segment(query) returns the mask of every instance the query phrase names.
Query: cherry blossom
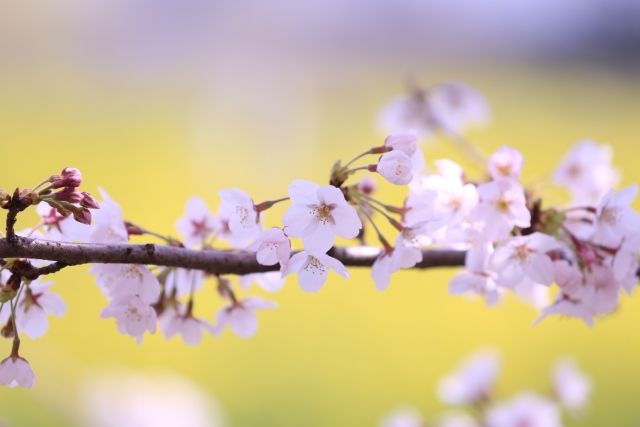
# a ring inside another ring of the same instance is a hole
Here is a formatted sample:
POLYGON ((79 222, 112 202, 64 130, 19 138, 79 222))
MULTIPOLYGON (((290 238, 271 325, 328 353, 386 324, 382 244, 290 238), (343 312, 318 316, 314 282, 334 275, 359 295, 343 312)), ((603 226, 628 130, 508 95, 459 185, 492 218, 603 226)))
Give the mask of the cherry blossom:
POLYGON ((196 345, 200 343, 202 339, 203 332, 214 332, 213 326, 207 322, 193 316, 187 306, 180 304, 176 304, 167 306, 159 317, 158 321, 165 335, 168 339, 178 334, 181 335, 185 343, 189 345, 196 345))
POLYGON ((56 294, 49 292, 49 287, 54 283, 48 282, 33 281, 22 293, 21 297, 17 304, 16 311, 16 325, 19 331, 26 333, 31 338, 40 338, 48 329, 48 315, 52 314, 60 317, 64 315, 66 311, 66 306, 63 300, 56 294))
POLYGON ((488 397, 495 383, 500 367, 500 361, 498 356, 494 351, 488 350, 483 350, 469 357, 459 366, 458 370, 448 375, 441 380, 438 386, 438 396, 442 402, 454 405, 462 405, 480 402, 488 397))
POLYGON ((77 411, 83 418, 79 425, 98 427, 173 427, 177 426, 200 427, 222 427, 226 426, 219 404, 209 393, 185 377, 170 373, 159 372, 143 373, 118 369, 95 372, 86 379, 80 390, 77 402, 77 411))
POLYGON ((244 338, 249 338, 255 334, 257 330, 257 318, 254 312, 259 309, 273 309, 278 306, 274 303, 258 297, 250 297, 236 302, 232 302, 220 310, 217 315, 217 321, 212 332, 216 335, 220 334, 225 327, 229 327, 237 336, 244 338))
POLYGON ((462 179, 462 170, 455 162, 441 161, 436 162, 439 173, 422 177, 412 182, 406 204, 408 211, 405 215, 405 223, 410 224, 425 222, 428 230, 439 230, 445 227, 449 230, 453 230, 460 226, 466 219, 478 202, 478 193, 474 184, 465 184, 462 179))
POLYGON ((498 272, 498 284, 507 287, 512 287, 522 282, 525 278, 542 285, 550 285, 553 281, 553 265, 548 253, 552 251, 562 249, 562 244, 548 235, 536 232, 530 235, 514 237, 504 241, 498 245, 490 260, 491 270, 498 272))
POLYGON ((416 176, 418 174, 424 169, 425 165, 423 154, 419 147, 417 146, 418 140, 416 132, 398 132, 387 137, 384 145, 391 148, 395 151, 400 151, 408 156, 411 161, 411 170, 412 176, 416 176))
POLYGON ((552 314, 556 314, 580 318, 588 325, 593 326, 595 316, 611 313, 619 304, 620 284, 616 281, 612 270, 606 266, 593 265, 589 271, 585 271, 581 286, 575 273, 565 267, 564 269, 556 269, 556 279, 563 291, 552 305, 544 309, 538 321, 542 320, 552 314))
POLYGON ((539 427, 562 427, 561 413, 558 408, 552 401, 545 397, 529 392, 525 392, 505 402, 500 403, 490 408, 486 416, 485 422, 487 427, 512 427, 516 426, 539 427))
POLYGON ((286 236, 281 228, 273 227, 263 232, 260 236, 250 247, 250 249, 256 251, 256 258, 259 264, 264 265, 274 265, 278 263, 282 266, 285 266, 289 259, 291 251, 291 244, 288 237, 286 236))
POLYGON ((290 184, 289 193, 292 203, 283 217, 284 231, 290 237, 302 237, 305 249, 316 252, 327 252, 333 244, 335 236, 350 239, 356 237, 363 225, 354 208, 347 203, 343 194, 339 189, 333 186, 320 186, 309 181, 297 180, 290 184))
POLYGON ((123 295, 112 300, 109 305, 103 311, 100 317, 107 318, 112 317, 116 319, 118 330, 122 333, 134 337, 140 345, 145 332, 155 333, 156 327, 156 312, 153 307, 148 304, 137 295, 123 295))
POLYGON ((143 301, 149 304, 155 303, 159 298, 161 289, 158 279, 154 275, 149 268, 143 265, 127 264, 92 264, 91 271, 96 277, 96 281, 109 298, 114 299, 123 296, 137 295, 143 301))
POLYGON ((277 271, 275 272, 255 273, 241 276, 239 281, 242 288, 247 290, 254 283, 266 291, 271 292, 277 292, 284 286, 285 282, 281 272, 277 271))
POLYGON ((184 237, 184 242, 186 246, 193 247, 197 247, 203 245, 207 240, 216 230, 218 223, 215 217, 210 211, 205 201, 199 197, 192 197, 186 203, 184 215, 177 221, 176 228, 184 237))
POLYGON ((95 211, 89 233, 87 237, 87 241, 93 243, 123 243, 128 241, 128 233, 124 223, 122 211, 119 205, 102 189, 99 189, 102 199, 100 209, 95 211))
POLYGON ((308 292, 316 292, 320 290, 326 281, 328 275, 328 271, 332 270, 345 278, 349 278, 349 273, 342 263, 336 259, 326 254, 304 250, 293 255, 283 271, 283 276, 287 276, 294 273, 298 273, 298 281, 301 288, 308 292))
POLYGON ((449 292, 453 295, 470 294, 474 294, 483 296, 487 306, 494 306, 500 299, 501 294, 496 281, 496 273, 489 269, 489 261, 490 257, 493 252, 493 246, 490 242, 471 247, 467 252, 465 260, 465 270, 459 273, 450 281, 449 288, 449 292))
POLYGON ((431 110, 426 91, 420 90, 410 96, 397 98, 388 103, 383 109, 380 115, 379 121, 382 128, 389 133, 402 132, 408 131, 415 132, 419 137, 428 136, 435 132, 438 124, 431 110))
POLYGON ((30 365, 26 359, 16 355, 17 356, 9 356, 0 363, 0 384, 5 385, 11 388, 17 387, 32 388, 35 382, 35 375, 30 365))
MULTIPOLYGON (((187 295, 202 288, 205 278, 205 274, 202 270, 198 270, 181 268, 171 268, 166 275, 165 283, 165 290, 168 295, 175 290, 177 296, 182 296, 187 295)), ((150 301, 153 301, 153 296, 150 296, 150 301)))
POLYGON ((579 371, 574 361, 569 359, 565 359, 557 362, 554 367, 552 377, 555 394, 563 406, 575 410, 583 408, 587 402, 591 391, 592 385, 590 380, 583 372, 579 371))
POLYGON ((393 151, 383 154, 378 162, 376 170, 381 175, 389 182, 396 185, 405 185, 412 181, 413 177, 413 164, 410 157, 403 152, 398 150, 393 150, 393 151))
POLYGON ((358 191, 366 195, 371 195, 375 192, 377 188, 377 184, 374 178, 370 175, 367 175, 361 179, 358 183, 358 191))
POLYGON ((47 238, 51 240, 68 241, 80 241, 86 239, 90 231, 90 226, 74 220, 72 215, 63 216, 54 208, 45 202, 41 202, 36 206, 36 211, 41 218, 47 238))
POLYGON ((507 146, 503 146, 495 152, 494 152, 489 160, 488 168, 492 178, 495 180, 500 180, 505 179, 518 181, 523 163, 523 157, 518 150, 507 146))
POLYGON ((388 287, 392 273, 404 268, 410 268, 414 266, 422 260, 422 252, 419 248, 419 239, 415 238, 410 228, 399 235, 393 248, 383 250, 373 263, 371 270, 371 274, 376 285, 376 290, 383 291, 388 287))
POLYGON ((638 231, 640 228, 640 215, 634 211, 631 205, 637 194, 637 186, 633 185, 624 189, 617 193, 610 193, 604 197, 597 207, 593 238, 594 242, 611 247, 617 247, 622 241, 625 236, 638 231))
POLYGON ((638 282, 638 278, 637 273, 640 269, 640 234, 636 233, 625 238, 617 252, 613 261, 612 267, 616 280, 620 282, 630 294, 633 288, 638 282))
POLYGON ((612 166, 612 151, 610 146, 598 144, 594 141, 586 140, 574 146, 561 162, 554 174, 554 180, 557 184, 567 187, 572 194, 574 205, 591 205, 596 203, 619 182, 619 174, 612 166))
POLYGON ((463 133, 469 128, 476 125, 483 125, 489 121, 489 108, 483 95, 471 87, 463 83, 451 81, 440 84, 434 87, 431 91, 429 97, 431 110, 437 121, 439 126, 450 132, 463 133))
POLYGON ((237 241, 250 240, 254 240, 261 231, 261 227, 258 213, 255 208, 254 203, 250 196, 241 190, 233 188, 219 191, 219 195, 222 201, 220 208, 219 217, 226 219, 226 225, 233 239, 237 241))
POLYGON ((471 214, 474 220, 482 221, 484 224, 484 233, 487 239, 492 240, 499 240, 508 236, 514 226, 525 228, 530 226, 531 214, 527 208, 525 196, 523 188, 517 183, 512 181, 493 181, 488 183, 484 183, 478 186, 478 192, 480 199, 480 203, 471 214))

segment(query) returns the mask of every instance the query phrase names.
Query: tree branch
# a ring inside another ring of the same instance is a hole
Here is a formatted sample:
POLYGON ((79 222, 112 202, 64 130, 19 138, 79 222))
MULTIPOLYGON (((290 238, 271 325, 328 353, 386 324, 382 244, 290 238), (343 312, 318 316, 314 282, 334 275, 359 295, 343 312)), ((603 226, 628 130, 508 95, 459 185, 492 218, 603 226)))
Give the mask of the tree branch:
MULTIPOLYGON (((278 270, 278 266, 265 266, 257 263, 254 252, 239 250, 197 250, 163 245, 147 244, 105 244, 69 243, 27 238, 16 236, 15 242, 9 242, 6 238, 0 239, 0 258, 22 258, 55 261, 59 267, 91 263, 139 264, 186 268, 202 270, 212 274, 247 274, 278 270)), ((328 253, 347 266, 362 267, 370 267, 380 253, 380 248, 357 246, 359 247, 335 247, 328 253)), ((454 250, 423 250, 423 259, 415 268, 458 266, 464 265, 465 252, 454 250)))

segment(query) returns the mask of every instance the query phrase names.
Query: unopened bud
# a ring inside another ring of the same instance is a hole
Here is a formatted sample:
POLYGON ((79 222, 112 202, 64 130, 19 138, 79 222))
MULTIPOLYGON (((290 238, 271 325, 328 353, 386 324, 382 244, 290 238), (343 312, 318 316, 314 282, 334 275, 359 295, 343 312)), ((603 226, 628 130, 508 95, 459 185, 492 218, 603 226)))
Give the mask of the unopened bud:
POLYGON ((91 224, 92 216, 90 211, 86 208, 80 208, 78 209, 74 209, 73 213, 74 219, 78 222, 83 224, 90 225, 91 224))
POLYGON ((9 320, 5 326, 4 325, 0 331, 0 334, 5 338, 13 338, 14 336, 14 331, 13 324, 11 320, 9 320))
POLYGON ((82 181, 82 175, 80 171, 75 168, 68 167, 63 169, 60 175, 51 176, 51 180, 53 188, 63 188, 67 187, 72 188, 76 188, 80 186, 82 181))
POLYGON ((358 190, 364 194, 367 195, 372 195, 375 191, 377 187, 376 181, 370 176, 365 176, 358 184, 358 190))
POLYGON ((86 208, 93 209, 99 209, 100 207, 98 203, 89 192, 82 192, 81 194, 83 198, 80 202, 81 206, 86 208))
POLYGON ((142 228, 130 222, 126 221, 125 220, 125 225, 127 232, 129 236, 134 235, 144 235, 146 231, 142 228))
POLYGON ((82 201, 83 195, 74 188, 67 187, 53 195, 54 199, 58 201, 63 201, 71 203, 78 203, 82 201))

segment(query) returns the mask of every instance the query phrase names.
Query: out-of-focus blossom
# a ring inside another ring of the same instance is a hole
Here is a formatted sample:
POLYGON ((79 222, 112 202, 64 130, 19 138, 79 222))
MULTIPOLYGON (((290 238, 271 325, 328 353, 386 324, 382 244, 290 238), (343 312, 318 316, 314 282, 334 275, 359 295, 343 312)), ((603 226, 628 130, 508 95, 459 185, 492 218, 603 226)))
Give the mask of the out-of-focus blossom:
POLYGON ((612 151, 610 146, 599 144, 593 141, 587 140, 575 145, 560 163, 554 174, 554 181, 558 184, 568 188, 572 195, 574 205, 594 205, 619 182, 619 174, 612 166, 612 151))
POLYGON ((157 278, 147 266, 134 264, 92 264, 90 271, 95 275, 96 281, 108 297, 112 299, 123 296, 138 295, 141 300, 149 304, 155 303, 158 299, 160 295, 161 288, 157 278))
POLYGON ((531 214, 527 208, 525 196, 523 188, 517 183, 512 181, 494 181, 478 185, 478 193, 481 201, 472 214, 473 220, 484 222, 484 231, 485 237, 489 240, 499 240, 508 236, 514 226, 525 228, 530 226, 531 214))
POLYGON ((128 233, 124 222, 121 208, 103 189, 99 189, 102 199, 101 204, 101 208, 95 211, 93 215, 93 221, 87 239, 88 242, 95 243, 124 243, 128 241, 128 233))
POLYGON ((185 245, 189 247, 198 247, 205 243, 210 236, 215 232, 218 224, 216 219, 203 199, 199 197, 192 197, 186 203, 184 215, 177 221, 176 228, 183 235, 185 245))
POLYGON ((405 185, 412 181, 413 178, 411 158, 401 151, 394 150, 381 156, 376 169, 378 173, 391 183, 397 185, 405 185))
POLYGON ((106 318, 112 317, 116 319, 118 330, 123 334, 136 338, 137 342, 141 344, 145 332, 155 333, 156 327, 156 311, 148 303, 144 301, 137 295, 125 295, 113 299, 107 307, 101 312, 101 317, 106 318))
POLYGON ((320 186, 312 182, 303 180, 296 180, 289 185, 289 193, 292 203, 284 215, 283 221, 285 233, 291 237, 301 237, 306 250, 317 252, 327 252, 333 244, 335 236, 351 239, 356 237, 362 227, 362 223, 355 209, 347 203, 343 194, 339 189, 333 186, 320 186))
POLYGON ((181 335, 185 343, 189 345, 196 345, 200 343, 202 339, 203 332, 214 332, 213 326, 203 320, 193 316, 187 306, 178 303, 167 307, 159 317, 159 323, 166 337, 169 338, 177 334, 181 335))
POLYGON ((477 420, 471 416, 467 414, 461 413, 451 413, 440 417, 436 425, 438 427, 481 427, 477 420))
POLYGON ((216 335, 220 334, 225 327, 229 327, 235 334, 243 338, 250 338, 257 332, 257 319, 255 311, 259 309, 273 309, 278 306, 274 303, 258 297, 250 297, 240 301, 234 302, 220 309, 217 315, 217 321, 212 332, 216 335))
POLYGON ((454 405, 463 405, 481 402, 489 397, 496 380, 500 367, 500 359, 494 351, 486 350, 477 353, 464 360, 457 370, 443 378, 439 383, 437 388, 438 396, 442 402, 454 405))
POLYGON ((631 206, 637 194, 637 186, 633 185, 624 189, 617 193, 610 193, 604 197, 597 207, 594 229, 593 241, 600 244, 611 247, 617 247, 622 241, 624 237, 637 233, 640 229, 640 216, 631 206))
POLYGON ((542 285, 550 285, 553 281, 553 264, 548 252, 561 249, 562 244, 549 235, 536 232, 526 236, 512 237, 498 245, 490 260, 490 268, 498 273, 498 284, 507 287, 512 287, 526 279, 542 285))
POLYGON ((201 270, 178 268, 171 268, 167 274, 165 280, 165 293, 170 294, 175 290, 177 296, 184 296, 200 289, 204 283, 205 277, 205 273, 201 270))
POLYGON ((241 288, 248 289, 254 282, 261 288, 269 292, 276 292, 280 290, 285 283, 285 279, 283 278, 282 273, 278 271, 273 272, 259 273, 254 273, 240 276, 239 280, 241 288))
MULTIPOLYGON (((376 285, 376 290, 383 291, 388 287, 392 273, 404 268, 410 268, 414 266, 422 260, 422 252, 417 245, 408 244, 401 233, 396 240, 395 246, 390 249, 384 249, 374 262, 371 269, 371 274, 376 285)), ((410 232, 409 228, 406 232, 410 232)))
POLYGON ((518 181, 519 179, 524 160, 523 157, 519 151, 513 148, 507 146, 503 146, 491 155, 488 168, 492 178, 495 180, 501 180, 505 179, 518 181))
POLYGON ((583 408, 586 404, 589 398, 591 392, 592 386, 590 379, 584 373, 580 371, 572 360, 566 359, 557 362, 553 369, 552 379, 555 395, 563 406, 575 410, 583 408))
POLYGON ((83 418, 79 424, 95 427, 173 427, 181 425, 192 427, 222 427, 224 423, 218 404, 209 394, 185 378, 173 374, 145 375, 137 373, 109 372, 97 377, 90 378, 81 390, 79 397, 81 403, 77 406, 82 410, 74 414, 83 418))
POLYGON ((35 375, 28 361, 22 357, 15 355, 17 356, 9 356, 0 363, 0 384, 5 385, 11 388, 17 387, 32 388, 35 382, 35 375))
POLYGON ((520 426, 535 427, 563 427, 560 410, 552 401, 545 397, 532 393, 523 393, 505 402, 500 403, 490 408, 486 415, 485 422, 487 427, 516 427, 520 426))
POLYGON ((218 193, 222 201, 219 216, 226 219, 226 224, 233 240, 238 241, 246 240, 251 241, 257 237, 261 231, 258 214, 255 208, 254 203, 250 196, 241 190, 233 188, 231 189, 222 190, 218 193))
POLYGON ((490 242, 474 246, 467 251, 465 261, 465 270, 457 274, 449 283, 449 292, 454 295, 467 294, 473 294, 483 296, 487 306, 494 306, 500 299, 500 290, 496 283, 496 273, 489 269, 489 261, 490 257, 493 252, 493 246, 490 242))

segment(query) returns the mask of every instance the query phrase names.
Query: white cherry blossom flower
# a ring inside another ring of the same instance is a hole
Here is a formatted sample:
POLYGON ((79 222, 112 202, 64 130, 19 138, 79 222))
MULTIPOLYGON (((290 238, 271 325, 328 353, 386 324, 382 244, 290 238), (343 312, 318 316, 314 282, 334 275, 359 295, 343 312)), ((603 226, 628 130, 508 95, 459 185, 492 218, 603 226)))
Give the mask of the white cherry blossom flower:
POLYGON ((349 273, 343 264, 338 260, 326 254, 305 250, 295 254, 292 256, 283 272, 283 276, 287 276, 294 273, 298 273, 298 281, 301 288, 308 292, 316 292, 320 290, 326 281, 328 275, 328 271, 332 270, 345 278, 349 278, 349 273))
POLYGON ((493 246, 490 242, 473 246, 467 251, 465 261, 465 270, 457 274, 449 283, 449 291, 451 295, 471 294, 480 295, 484 297, 487 306, 494 306, 500 299, 501 293, 496 281, 496 272, 489 270, 489 261, 490 257, 493 252, 493 246))
POLYGON ((401 151, 409 157, 416 153, 417 149, 417 137, 415 133, 411 132, 398 132, 392 134, 386 138, 384 145, 391 148, 395 151, 401 151))
POLYGON ((253 201, 250 196, 241 190, 233 188, 219 191, 219 195, 222 201, 220 208, 219 217, 226 219, 226 225, 232 237, 237 240, 254 240, 261 231, 261 226, 259 222, 259 217, 253 201))
POLYGON ((142 341, 145 332, 155 333, 157 317, 154 308, 144 301, 137 295, 125 295, 113 299, 107 307, 101 312, 101 317, 106 318, 112 317, 116 319, 118 330, 122 333, 136 338, 139 345, 142 341))
POLYGON ((217 315, 217 321, 212 332, 216 335, 220 334, 225 326, 229 327, 235 334, 243 338, 249 338, 255 334, 257 330, 257 318, 255 314, 255 310, 262 309, 272 309, 278 306, 274 303, 258 297, 250 297, 240 301, 231 303, 220 310, 217 315))
POLYGON ((35 382, 35 375, 30 365, 26 359, 16 355, 17 356, 9 356, 0 363, 0 384, 5 385, 11 388, 17 387, 32 388, 35 382))
MULTIPOLYGON (((37 205, 36 210, 44 226, 45 234, 46 238, 50 240, 71 242, 74 241, 85 241, 91 230, 91 226, 74 220, 73 215, 64 216, 60 215, 57 210, 45 202, 42 202, 37 205)), ((94 214, 94 222, 95 220, 95 212, 94 214)))
POLYGON ((463 83, 451 81, 440 84, 431 89, 429 95, 429 103, 431 111, 437 122, 439 127, 449 132, 463 133, 468 129, 476 125, 483 125, 489 121, 489 108, 484 96, 473 88, 463 83))
POLYGON ((52 314, 60 317, 64 315, 66 311, 66 306, 64 302, 57 294, 53 293, 48 290, 53 283, 36 281, 30 283, 23 291, 16 307, 16 325, 19 331, 25 333, 31 338, 39 338, 48 330, 48 315, 52 314))
POLYGON ((500 180, 505 179, 517 181, 519 179, 524 159, 520 152, 513 148, 507 146, 503 146, 491 155, 488 168, 492 178, 495 180, 500 180))
POLYGON ((537 232, 529 235, 513 237, 503 241, 496 249, 490 260, 490 268, 498 273, 498 284, 507 287, 513 287, 527 278, 536 283, 548 286, 553 282, 553 264, 548 252, 562 249, 562 244, 549 235, 537 232))
POLYGON ((285 233, 290 237, 301 237, 306 250, 317 252, 327 252, 333 244, 335 236, 350 239, 356 237, 362 227, 362 223, 355 209, 347 203, 342 192, 334 186, 320 186, 310 181, 296 180, 289 185, 289 193, 292 203, 284 215, 283 221, 285 233))
POLYGON ((557 184, 567 187, 572 194, 574 205, 592 205, 596 203, 619 182, 619 174, 612 166, 612 151, 610 146, 598 144, 593 141, 587 140, 574 146, 561 162, 554 174, 554 180, 557 184))
MULTIPOLYGON (((165 280, 165 290, 167 294, 171 294, 175 290, 177 296, 182 296, 187 295, 202 288, 202 286, 205 280, 205 274, 202 270, 179 268, 170 268, 165 280)), ((148 280, 152 280, 149 276, 148 280)))
POLYGON ((207 240, 216 231, 218 224, 217 220, 214 215, 210 212, 209 208, 204 200, 199 197, 192 197, 186 203, 184 215, 177 221, 176 228, 183 235, 185 245, 189 247, 198 247, 204 244, 207 240))
POLYGON ((91 243, 124 243, 128 241, 128 233, 124 222, 121 208, 103 189, 99 189, 102 199, 100 203, 100 209, 93 211, 93 218, 91 226, 91 230, 86 240, 91 243))
POLYGON ((95 276, 98 284, 109 298, 113 299, 125 296, 138 295, 140 299, 148 304, 156 303, 160 295, 161 289, 158 280, 147 266, 134 264, 92 264, 90 270, 95 276))
POLYGON ((397 409, 388 414, 380 423, 380 427, 427 427, 420 413, 417 409, 410 407, 406 407, 397 409))
POLYGON ((554 391, 555 395, 563 406, 573 410, 577 410, 582 408, 587 404, 592 387, 590 379, 582 372, 577 367, 574 361, 569 359, 564 359, 557 362, 554 366, 552 376, 554 391))
POLYGON ((508 236, 514 226, 522 228, 530 227, 531 215, 527 208, 525 196, 523 188, 517 183, 512 181, 494 181, 478 185, 478 192, 480 199, 480 203, 471 214, 474 220, 485 222, 484 233, 487 239, 492 240, 499 240, 508 236))
POLYGON ((384 154, 379 159, 376 170, 381 175, 389 182, 396 185, 405 185, 411 182, 413 178, 413 164, 411 158, 401 151, 397 150, 392 151, 384 154))
POLYGON ((614 257, 612 267, 616 280, 620 282, 630 294, 632 290, 638 283, 638 278, 637 274, 640 269, 640 234, 636 233, 626 237, 614 257))
POLYGON ((399 97, 392 100, 385 106, 384 106, 379 118, 380 126, 388 133, 402 132, 409 131, 414 132, 421 137, 428 136, 437 130, 437 122, 431 111, 426 91, 418 91, 414 94, 406 97, 399 97))
POLYGON ((500 359, 496 352, 491 350, 484 350, 474 354, 463 361, 456 371, 443 378, 439 383, 437 390, 439 399, 444 403, 455 405, 465 405, 480 402, 489 397, 500 369, 500 359))
POLYGON ((289 239, 281 228, 273 227, 263 232, 260 236, 250 247, 251 250, 256 251, 256 258, 259 264, 268 266, 280 263, 281 266, 286 266, 290 256, 291 250, 291 244, 289 239))
POLYGON ((486 415, 485 422, 487 427, 513 427, 517 426, 538 427, 563 427, 560 409, 553 402, 547 398, 530 392, 524 392, 507 401, 499 403, 490 408, 486 415))
MULTIPOLYGON (((388 287, 392 274, 404 268, 410 268, 414 266, 422 260, 422 252, 420 248, 419 241, 412 238, 405 238, 402 232, 396 240, 394 247, 387 250, 383 250, 374 262, 371 269, 371 273, 378 291, 383 291, 388 287), (413 245, 411 242, 417 242, 413 245)), ((411 233, 410 228, 405 233, 411 233)))
POLYGON ((637 194, 638 187, 634 185, 626 188, 617 193, 610 193, 604 197, 597 207, 593 238, 595 242, 606 246, 615 248, 621 243, 624 237, 640 230, 640 215, 634 211, 631 205, 637 194))
POLYGON ((170 305, 163 311, 158 320, 161 327, 167 339, 172 337, 177 334, 181 335, 185 343, 189 345, 196 345, 200 343, 202 339, 203 332, 214 332, 213 326, 201 319, 194 317, 189 311, 185 305, 176 303, 176 305, 170 305))
POLYGON ((595 317, 609 313, 617 308, 619 303, 620 285, 615 279, 613 272, 609 267, 598 265, 592 265, 589 271, 585 271, 581 286, 575 283, 577 279, 575 275, 565 270, 566 277, 558 276, 555 280, 564 279, 570 280, 566 283, 559 285, 563 291, 552 305, 544 309, 537 323, 552 314, 556 314, 580 318, 589 326, 593 325, 595 317))
POLYGON ((272 272, 258 273, 254 273, 240 276, 239 281, 240 286, 244 289, 249 289, 252 283, 256 283, 261 288, 269 292, 277 292, 284 286, 285 282, 281 272, 277 271, 272 272))

